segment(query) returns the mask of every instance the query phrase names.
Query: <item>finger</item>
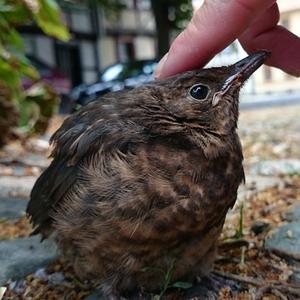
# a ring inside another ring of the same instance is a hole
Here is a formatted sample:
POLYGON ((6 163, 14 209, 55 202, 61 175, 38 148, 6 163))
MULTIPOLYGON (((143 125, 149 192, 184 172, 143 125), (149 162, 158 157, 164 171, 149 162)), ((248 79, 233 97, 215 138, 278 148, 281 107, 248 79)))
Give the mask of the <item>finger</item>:
POLYGON ((244 33, 240 36, 239 40, 244 49, 249 53, 259 49, 265 49, 272 52, 271 58, 267 62, 268 65, 279 68, 292 75, 300 77, 300 38, 277 24, 279 20, 279 13, 278 6, 275 4, 262 15, 257 18, 244 33))
POLYGON ((164 63, 159 65, 156 76, 161 78, 181 72, 203 66, 216 54, 235 40, 247 27, 251 22, 255 18, 273 4, 276 0, 207 0, 202 7, 198 9, 187 28, 176 38, 171 47, 168 56, 164 58, 164 63))

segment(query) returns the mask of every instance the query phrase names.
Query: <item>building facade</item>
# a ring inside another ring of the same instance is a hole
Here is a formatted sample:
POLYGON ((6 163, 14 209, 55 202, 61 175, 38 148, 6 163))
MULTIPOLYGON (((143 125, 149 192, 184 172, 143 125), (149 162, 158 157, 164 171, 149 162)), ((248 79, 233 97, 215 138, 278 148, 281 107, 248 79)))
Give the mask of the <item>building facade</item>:
MULTIPOLYGON (((258 98, 260 97, 264 100, 264 95, 268 95, 272 98, 274 93, 278 94, 283 93, 287 94, 295 93, 300 94, 300 79, 289 75, 278 69, 264 65, 258 70, 254 74, 247 82, 245 86, 242 90, 243 95, 242 99, 247 99, 250 95, 249 99, 253 99, 252 95, 257 94, 258 98)), ((277 0, 280 10, 280 24, 299 36, 300 36, 300 1, 290 0, 277 0)), ((231 64, 241 59, 247 55, 237 41, 236 41, 215 57, 207 66, 218 66, 231 64)), ((199 8, 203 2, 202 0, 195 0, 196 8, 199 8)))
POLYGON ((155 57, 155 26, 150 5, 150 0, 123 0, 125 8, 115 15, 106 15, 105 11, 98 6, 72 5, 66 5, 62 7, 63 13, 63 18, 72 35, 71 41, 65 43, 44 35, 35 25, 23 26, 20 30, 25 41, 26 51, 27 54, 33 56, 51 67, 60 69, 71 79, 72 87, 82 83, 91 83, 96 81, 99 71, 107 66, 116 62, 122 62, 139 59, 151 59, 155 57))
MULTIPOLYGON (((289 75, 278 69, 266 66, 263 66, 257 73, 255 76, 255 84, 257 93, 261 93, 296 92, 300 92, 300 79, 289 75)), ((293 32, 295 34, 300 36, 300 1, 290 0, 277 0, 280 10, 280 21, 281 25, 293 32)))

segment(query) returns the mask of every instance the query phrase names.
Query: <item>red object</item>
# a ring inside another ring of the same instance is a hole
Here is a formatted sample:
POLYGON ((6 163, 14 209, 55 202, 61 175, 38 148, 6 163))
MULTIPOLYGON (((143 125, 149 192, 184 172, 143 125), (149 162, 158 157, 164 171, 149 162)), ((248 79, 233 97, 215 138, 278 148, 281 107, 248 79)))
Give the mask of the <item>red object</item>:
MULTIPOLYGON (((30 57, 28 57, 33 66, 36 68, 40 75, 42 80, 51 85, 58 94, 66 94, 70 92, 72 86, 71 85, 71 80, 61 71, 56 68, 52 68, 43 62, 42 62, 34 57, 28 56, 30 57)), ((23 87, 26 89, 30 87, 33 83, 32 79, 27 78, 23 78, 22 83, 23 87)))

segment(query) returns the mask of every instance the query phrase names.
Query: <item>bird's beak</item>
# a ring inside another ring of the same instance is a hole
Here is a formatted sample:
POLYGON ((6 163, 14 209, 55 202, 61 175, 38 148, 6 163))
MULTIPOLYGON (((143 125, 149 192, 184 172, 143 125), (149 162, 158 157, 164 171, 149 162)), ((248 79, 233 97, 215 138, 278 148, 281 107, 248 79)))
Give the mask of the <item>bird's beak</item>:
POLYGON ((228 78, 225 81, 223 85, 219 91, 214 96, 213 103, 214 107, 219 101, 222 96, 228 92, 232 88, 238 88, 258 69, 266 60, 271 54, 271 53, 267 51, 263 50, 256 52, 241 60, 231 66, 231 71, 228 78))
POLYGON ((271 54, 270 52, 266 51, 259 51, 257 52, 252 54, 233 65, 233 76, 240 81, 243 82, 249 78, 266 60, 271 54))

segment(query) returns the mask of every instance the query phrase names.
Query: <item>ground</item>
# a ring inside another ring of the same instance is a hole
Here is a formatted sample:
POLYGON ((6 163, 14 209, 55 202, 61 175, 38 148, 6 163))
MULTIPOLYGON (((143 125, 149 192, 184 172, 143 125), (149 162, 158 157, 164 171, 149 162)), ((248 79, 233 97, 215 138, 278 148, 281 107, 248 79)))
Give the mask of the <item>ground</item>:
MULTIPOLYGON (((232 291, 228 288, 221 289, 218 296, 205 298, 197 285, 190 287, 189 283, 181 284, 181 288, 169 288, 163 296, 170 300, 176 299, 300 299, 300 132, 300 106, 283 106, 279 107, 247 110, 241 112, 239 130, 243 146, 245 159, 246 185, 241 187, 236 205, 228 215, 220 241, 219 255, 215 265, 215 274, 221 277, 227 278, 239 285, 239 291, 232 291)), ((34 238, 27 238, 31 230, 29 223, 20 212, 24 210, 31 186, 40 172, 50 161, 44 158, 49 152, 46 141, 38 139, 32 139, 21 145, 17 142, 10 145, 0 153, 0 221, 0 244, 0 287, 0 299, 71 299, 98 299, 96 294, 89 296, 93 290, 92 284, 79 281, 74 275, 71 267, 55 255, 55 249, 51 252, 48 247, 44 250, 34 238), (23 251, 19 245, 24 243, 29 246, 23 251), (4 249, 11 249, 11 256, 6 252, 4 257, 4 249), (37 253, 45 253, 42 259, 37 253)), ((60 123, 60 119, 56 117, 49 132, 53 131, 60 123)), ((152 295, 152 299, 159 299, 159 295, 152 295)))

